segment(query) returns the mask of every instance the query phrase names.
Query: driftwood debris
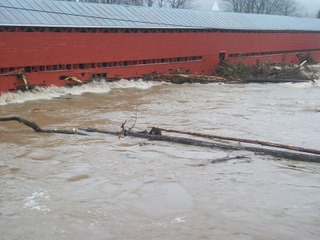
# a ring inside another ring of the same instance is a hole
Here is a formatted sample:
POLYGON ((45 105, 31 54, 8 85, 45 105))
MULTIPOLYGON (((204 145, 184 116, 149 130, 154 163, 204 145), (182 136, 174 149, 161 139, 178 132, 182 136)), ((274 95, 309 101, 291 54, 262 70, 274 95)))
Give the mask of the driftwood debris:
POLYGON ((140 138, 145 138, 150 140, 159 141, 163 141, 183 144, 203 147, 212 148, 218 148, 226 150, 244 150, 253 152, 257 154, 266 155, 293 160, 301 161, 316 162, 320 162, 320 154, 309 154, 296 152, 292 152, 274 149, 265 148, 261 147, 246 146, 229 144, 230 143, 219 143, 206 141, 187 138, 182 137, 178 137, 159 135, 154 135, 142 133, 132 132, 128 132, 127 135, 128 136, 140 138))
MULTIPOLYGON (((312 162, 316 162, 320 163, 320 154, 310 154, 291 151, 285 151, 281 150, 262 147, 247 146, 235 144, 225 143, 221 143, 205 141, 201 140, 182 137, 169 136, 159 135, 150 134, 146 132, 141 132, 125 131, 124 136, 147 139, 154 141, 162 141, 174 143, 178 143, 188 145, 210 148, 217 148, 227 150, 242 150, 254 152, 256 154, 265 155, 269 155, 274 157, 283 158, 291 160, 312 162)), ((120 133, 118 132, 101 130, 97 129, 87 128, 79 129, 88 132, 92 132, 113 135, 117 135, 120 133)))
POLYGON ((63 134, 82 135, 87 135, 87 134, 79 132, 75 129, 71 130, 73 131, 67 130, 49 129, 43 129, 38 125, 35 123, 30 121, 23 118, 17 117, 3 117, 5 118, 0 118, 0 121, 16 121, 25 125, 31 128, 36 132, 47 133, 56 133, 63 134))
POLYGON ((320 151, 315 149, 304 148, 295 146, 282 144, 269 142, 257 140, 245 139, 241 138, 227 137, 209 134, 203 134, 199 133, 182 131, 176 130, 159 128, 161 131, 168 132, 183 134, 199 137, 211 139, 216 139, 232 141, 245 143, 256 144, 264 146, 273 147, 291 150, 301 152, 307 153, 316 154, 320 155, 320 151))
POLYGON ((226 82, 228 81, 224 78, 216 76, 207 75, 203 75, 185 74, 174 74, 171 76, 166 78, 172 83, 178 84, 189 83, 199 83, 203 84, 212 83, 222 82, 226 82))
POLYGON ((122 125, 120 131, 109 131, 97 129, 87 128, 74 129, 72 130, 43 129, 35 123, 19 117, 5 117, 0 119, 0 121, 17 121, 31 128, 36 132, 81 135, 87 135, 86 133, 80 132, 77 130, 83 131, 88 133, 92 132, 118 136, 119 138, 129 136, 129 137, 140 138, 156 141, 162 141, 209 148, 217 148, 225 150, 234 150, 232 151, 243 150, 253 152, 256 154, 265 155, 292 160, 300 161, 315 162, 320 163, 320 151, 312 149, 309 149, 286 145, 253 140, 234 138, 211 135, 196 133, 185 132, 176 130, 172 130, 157 128, 153 128, 149 131, 138 132, 132 131, 133 126, 127 130, 125 128, 125 121, 122 125), (168 136, 162 135, 162 131, 164 131, 190 135, 209 139, 212 141, 208 141, 176 136, 168 136), (221 139, 236 142, 246 143, 245 144, 241 144, 229 142, 224 143, 214 142, 214 139, 221 139), (251 146, 257 144, 261 146, 251 146))
POLYGON ((249 158, 245 156, 235 156, 233 157, 227 156, 225 157, 213 159, 207 162, 211 164, 225 162, 231 160, 236 160, 249 158))

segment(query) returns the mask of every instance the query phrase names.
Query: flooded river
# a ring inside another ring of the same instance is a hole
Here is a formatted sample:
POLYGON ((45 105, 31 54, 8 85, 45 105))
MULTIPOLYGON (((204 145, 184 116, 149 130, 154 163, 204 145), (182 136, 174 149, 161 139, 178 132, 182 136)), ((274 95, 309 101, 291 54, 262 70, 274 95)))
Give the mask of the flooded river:
MULTIPOLYGON (((0 122, 0 240, 25 239, 41 240, 46 239, 88 239, 92 240, 117 239, 227 239, 248 240, 255 239, 276 240, 280 239, 301 240, 320 239, 320 164, 307 163, 273 158, 243 151, 227 151, 131 138, 123 138, 95 133, 85 136, 36 133, 31 129, 16 122, 0 122), (244 158, 215 163, 209 161, 228 156, 240 156, 244 158)), ((125 120, 129 128, 137 118, 134 129, 138 131, 148 129, 152 126, 180 130, 269 141, 311 148, 320 149, 320 83, 227 85, 223 84, 193 84, 175 85, 160 83, 133 82, 123 80, 116 83, 95 83, 71 89, 54 87, 37 91, 33 93, 5 94, 0 97, 0 116, 19 116, 34 121, 44 128, 57 129, 69 129, 87 127, 118 131, 125 120)))

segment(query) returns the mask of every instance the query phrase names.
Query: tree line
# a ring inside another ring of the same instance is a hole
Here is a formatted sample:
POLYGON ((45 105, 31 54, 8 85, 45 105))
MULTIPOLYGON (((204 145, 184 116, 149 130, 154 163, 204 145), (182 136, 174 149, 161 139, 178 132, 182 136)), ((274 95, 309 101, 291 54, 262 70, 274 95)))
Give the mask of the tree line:
POLYGON ((181 8, 191 8, 193 0, 65 0, 63 1, 76 2, 88 2, 93 3, 110 4, 131 5, 138 6, 159 7, 181 8))
MULTIPOLYGON (((229 12, 251 13, 258 14, 283 15, 290 16, 302 16, 304 11, 304 7, 299 4, 296 0, 221 0, 222 4, 222 9, 229 12)), ((194 0, 62 0, 60 1, 79 2, 84 2, 108 4, 132 5, 137 6, 159 7, 180 8, 190 8, 194 7, 194 0)), ((320 9, 315 17, 320 18, 320 9)))

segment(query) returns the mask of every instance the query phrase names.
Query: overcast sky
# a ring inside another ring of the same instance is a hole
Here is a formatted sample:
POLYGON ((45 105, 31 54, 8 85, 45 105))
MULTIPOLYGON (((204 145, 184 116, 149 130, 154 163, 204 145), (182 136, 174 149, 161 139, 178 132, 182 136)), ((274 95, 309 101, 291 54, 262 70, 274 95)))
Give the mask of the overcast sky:
MULTIPOLYGON (((320 0, 298 0, 296 1, 305 7, 306 14, 307 14, 310 16, 314 17, 319 9, 320 9, 320 0)), ((194 4, 200 9, 211 9, 213 4, 214 0, 194 0, 194 4)), ((219 6, 221 6, 221 0, 218 0, 219 6)), ((304 13, 303 15, 305 15, 304 13)))

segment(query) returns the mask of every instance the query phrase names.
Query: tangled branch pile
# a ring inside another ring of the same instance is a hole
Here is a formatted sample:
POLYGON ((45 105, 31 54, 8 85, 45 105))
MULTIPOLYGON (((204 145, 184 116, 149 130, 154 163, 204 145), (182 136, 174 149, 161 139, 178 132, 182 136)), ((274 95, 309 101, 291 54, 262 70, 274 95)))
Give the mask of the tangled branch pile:
POLYGON ((300 80, 304 81, 307 80, 314 80, 316 77, 314 72, 309 68, 307 64, 314 64, 315 62, 310 55, 303 56, 299 55, 298 57, 301 63, 300 65, 286 65, 284 64, 280 65, 273 62, 267 61, 263 63, 259 61, 252 65, 247 65, 241 62, 231 64, 225 61, 218 67, 215 73, 217 76, 225 78, 229 80, 239 81, 261 80, 259 81, 274 80, 293 80, 291 81, 300 80))

